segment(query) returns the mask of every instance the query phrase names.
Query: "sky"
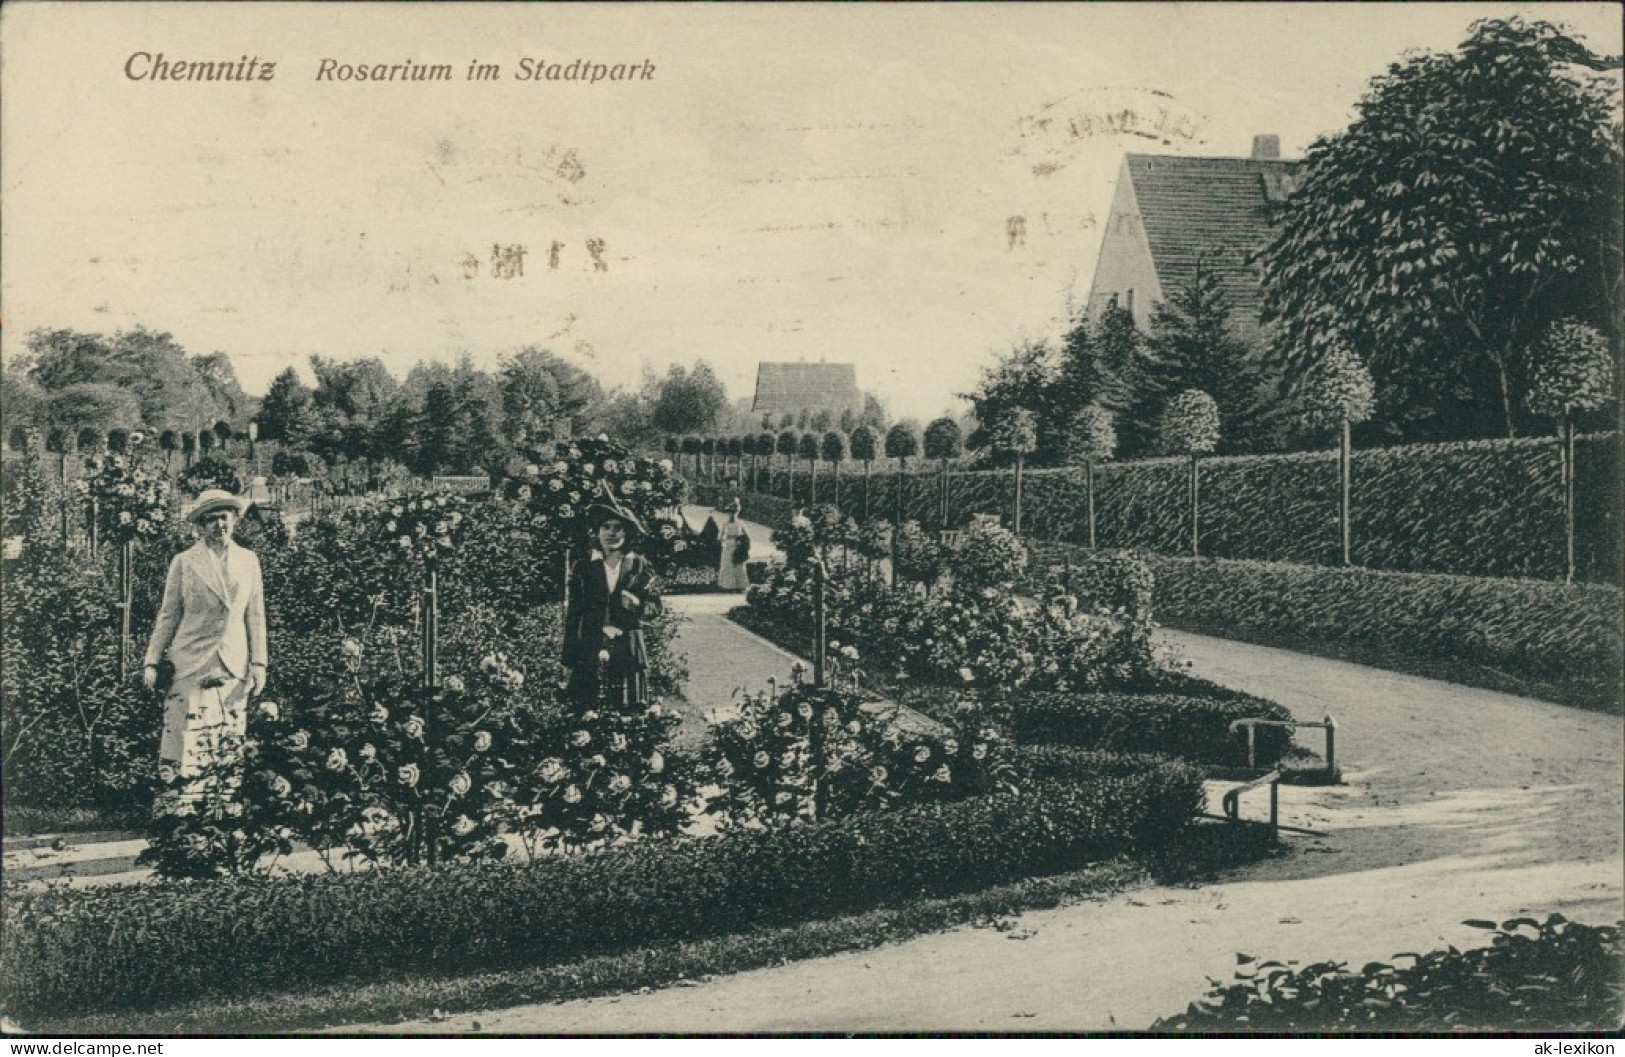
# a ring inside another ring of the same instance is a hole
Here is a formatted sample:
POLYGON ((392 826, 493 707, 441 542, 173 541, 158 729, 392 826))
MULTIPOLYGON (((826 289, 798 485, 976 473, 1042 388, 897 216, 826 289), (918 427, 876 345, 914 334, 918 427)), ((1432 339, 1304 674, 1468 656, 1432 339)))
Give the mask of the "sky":
POLYGON ((17 2, 0 9, 0 367, 9 363, 35 328, 167 330, 192 353, 227 352, 251 394, 291 364, 309 378, 308 357, 379 357, 401 377, 419 360, 469 358, 489 370, 517 348, 540 344, 589 370, 607 386, 636 386, 645 372, 706 359, 736 398, 751 394, 759 361, 848 361, 895 415, 926 419, 953 410, 986 368, 1020 342, 1053 339, 1085 300, 1123 153, 1245 156, 1256 133, 1279 134, 1285 158, 1347 125, 1368 82, 1409 49, 1450 50, 1475 19, 1521 13, 1571 25, 1597 53, 1621 54, 1620 14, 1614 4, 1208 4, 845 5, 77 4, 17 2), (160 55, 165 62, 276 63, 272 80, 208 81, 145 78, 160 55), (449 81, 338 81, 341 67, 448 64, 449 81), (601 81, 519 79, 524 70, 581 61, 606 68, 601 81), (499 66, 497 80, 468 80, 472 62, 499 66))

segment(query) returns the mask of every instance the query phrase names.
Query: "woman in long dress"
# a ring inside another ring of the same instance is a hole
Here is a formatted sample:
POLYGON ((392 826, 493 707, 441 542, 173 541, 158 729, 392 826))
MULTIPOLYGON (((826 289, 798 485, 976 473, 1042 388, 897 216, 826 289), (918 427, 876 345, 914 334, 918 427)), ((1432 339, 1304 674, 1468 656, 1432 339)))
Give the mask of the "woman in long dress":
POLYGON ((143 683, 149 689, 157 689, 160 664, 167 655, 174 672, 165 698, 163 731, 160 743, 160 775, 190 780, 178 790, 181 800, 196 800, 205 793, 208 781, 197 781, 207 770, 235 760, 246 732, 246 708, 249 697, 264 689, 267 671, 267 646, 262 576, 257 555, 235 543, 231 537, 247 501, 217 488, 203 492, 186 514, 200 536, 196 543, 171 561, 156 622, 145 656, 143 683))
POLYGON ((642 621, 660 611, 659 590, 651 564, 633 549, 645 533, 636 516, 610 499, 588 507, 587 515, 596 548, 587 560, 576 562, 571 572, 564 630, 563 662, 570 671, 567 693, 583 710, 597 706, 601 701, 617 708, 641 706, 648 702, 647 672, 649 663, 642 621))
POLYGON ((749 555, 750 538, 740 517, 741 505, 739 498, 734 497, 718 512, 724 515, 717 519, 718 531, 718 541, 720 552, 717 579, 718 589, 725 591, 744 591, 748 586, 746 566, 749 555))

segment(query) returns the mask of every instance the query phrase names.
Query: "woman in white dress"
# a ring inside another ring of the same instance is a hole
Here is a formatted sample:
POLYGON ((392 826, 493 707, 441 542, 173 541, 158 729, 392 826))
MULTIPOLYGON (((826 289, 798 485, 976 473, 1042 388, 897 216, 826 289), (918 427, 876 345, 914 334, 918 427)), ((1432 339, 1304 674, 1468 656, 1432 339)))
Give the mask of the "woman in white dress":
POLYGON ((725 591, 744 591, 748 585, 746 570, 750 540, 744 525, 739 518, 742 502, 735 496, 717 511, 720 516, 716 518, 720 554, 717 579, 719 589, 725 591))

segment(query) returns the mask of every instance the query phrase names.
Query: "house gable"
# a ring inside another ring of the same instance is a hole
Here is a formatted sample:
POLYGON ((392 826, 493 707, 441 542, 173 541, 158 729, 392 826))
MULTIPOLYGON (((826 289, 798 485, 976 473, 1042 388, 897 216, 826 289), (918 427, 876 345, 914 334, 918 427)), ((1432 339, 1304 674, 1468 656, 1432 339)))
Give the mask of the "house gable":
POLYGON ((1089 318, 1097 318, 1113 303, 1129 310, 1134 314, 1136 325, 1143 329, 1149 325, 1151 306, 1164 297, 1141 213, 1127 159, 1121 166, 1087 304, 1089 318))
POLYGON ((1136 283, 1152 288, 1146 273, 1155 277, 1153 296, 1142 298, 1136 289, 1133 309, 1137 326, 1148 328, 1155 302, 1192 279, 1200 258, 1217 274, 1238 326, 1249 329, 1257 326, 1262 306, 1261 270, 1255 258, 1271 237, 1273 212, 1293 189, 1301 163, 1271 157, 1213 158, 1126 154, 1089 305, 1092 316, 1103 310, 1114 293, 1126 308, 1125 291, 1136 283), (1119 225, 1119 206, 1126 203, 1139 232, 1120 231, 1114 240, 1112 228, 1119 225))

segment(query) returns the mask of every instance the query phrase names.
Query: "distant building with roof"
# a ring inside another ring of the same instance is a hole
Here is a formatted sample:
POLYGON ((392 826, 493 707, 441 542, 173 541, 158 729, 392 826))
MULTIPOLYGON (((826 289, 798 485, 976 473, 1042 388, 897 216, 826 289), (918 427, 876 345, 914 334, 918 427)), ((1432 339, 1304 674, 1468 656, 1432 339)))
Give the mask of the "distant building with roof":
POLYGON ((759 364, 755 394, 751 409, 753 413, 796 413, 802 410, 828 409, 837 413, 848 410, 859 411, 863 408, 863 397, 857 386, 855 365, 850 363, 763 362, 759 364))
POLYGON ((1218 158, 1125 154, 1091 287, 1086 311, 1095 319, 1112 303, 1131 312, 1139 329, 1148 330, 1155 305, 1190 280, 1201 257, 1215 270, 1232 309, 1232 319, 1240 328, 1257 328, 1262 305, 1261 270, 1254 258, 1271 236, 1271 216, 1297 185, 1301 161, 1280 159, 1278 136, 1256 135, 1250 158, 1218 158))

